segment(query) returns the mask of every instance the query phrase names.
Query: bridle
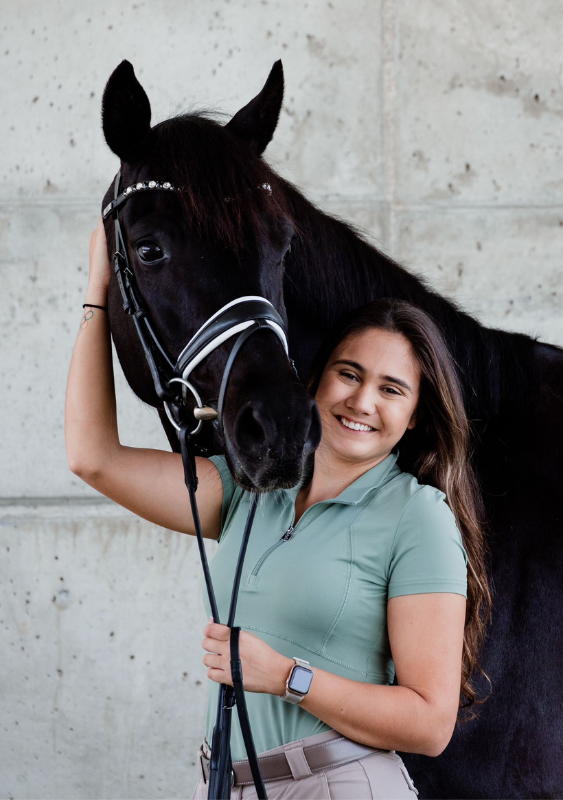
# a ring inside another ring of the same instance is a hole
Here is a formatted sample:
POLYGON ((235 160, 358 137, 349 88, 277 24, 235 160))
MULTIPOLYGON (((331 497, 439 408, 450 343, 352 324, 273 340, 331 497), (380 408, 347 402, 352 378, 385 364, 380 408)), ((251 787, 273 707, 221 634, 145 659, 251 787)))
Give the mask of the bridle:
MULTIPOLYGON (((132 317, 150 370, 156 392, 179 438, 184 471, 213 620, 219 624, 219 615, 204 545, 196 498, 197 480, 193 438, 200 430, 204 421, 217 419, 218 425, 223 427, 224 402, 233 365, 243 345, 254 332, 268 329, 277 336, 288 355, 288 347, 284 321, 270 302, 259 296, 240 297, 223 306, 202 325, 173 362, 155 332, 142 299, 128 256, 126 240, 119 219, 119 211, 134 194, 146 191, 179 191, 170 182, 142 181, 121 190, 121 172, 117 172, 114 185, 114 199, 102 211, 103 220, 113 217, 115 234, 113 265, 122 297, 124 311, 132 317), (191 372, 219 346, 237 335, 223 374, 216 409, 203 405, 200 395, 190 380, 191 372), (191 429, 190 413, 198 423, 191 429), (195 407, 190 411, 188 402, 195 399, 195 407)), ((211 749, 208 798, 230 798, 234 778, 230 751, 231 717, 229 713, 236 704, 243 736, 255 787, 260 800, 267 797, 252 736, 245 700, 239 645, 240 628, 234 626, 237 599, 248 540, 257 507, 258 495, 254 494, 249 510, 237 563, 232 591, 227 624, 231 629, 230 643, 233 686, 220 684, 216 721, 211 749)))
POLYGON ((114 185, 114 200, 105 207, 102 213, 104 221, 110 216, 114 218, 115 244, 113 263, 123 301, 123 308, 133 318, 150 370, 157 396, 163 401, 166 414, 178 432, 181 428, 177 420, 181 413, 180 407, 187 402, 188 390, 196 401, 195 418, 199 421, 197 427, 189 433, 194 436, 200 429, 202 420, 218 418, 221 428, 224 399, 234 359, 230 359, 225 369, 219 395, 217 414, 213 409, 203 406, 199 393, 188 380, 190 373, 214 350, 237 333, 241 334, 235 345, 237 354, 249 334, 261 328, 270 328, 277 334, 287 355, 288 348, 284 321, 269 301, 260 296, 246 296, 235 299, 221 308, 202 325, 181 352, 175 363, 171 360, 155 332, 143 304, 129 259, 126 242, 119 218, 119 210, 129 198, 138 193, 149 190, 178 191, 171 183, 155 181, 138 182, 120 192, 121 173, 117 173, 114 185), (180 388, 170 385, 175 383, 180 384, 180 388))

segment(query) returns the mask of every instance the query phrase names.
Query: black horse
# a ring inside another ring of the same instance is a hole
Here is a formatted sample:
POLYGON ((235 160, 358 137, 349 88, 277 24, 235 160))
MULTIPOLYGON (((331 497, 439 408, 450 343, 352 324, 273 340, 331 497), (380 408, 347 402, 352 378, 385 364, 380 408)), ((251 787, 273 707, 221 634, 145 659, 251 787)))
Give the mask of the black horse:
MULTIPOLYGON (((276 129, 283 96, 282 62, 276 62, 262 91, 225 125, 202 113, 184 114, 150 127, 150 104, 129 63, 124 61, 110 77, 103 98, 103 128, 108 145, 122 161, 123 186, 146 180, 171 181, 182 192, 144 192, 127 204, 122 215, 134 271, 158 333, 174 358, 204 320, 226 302, 241 295, 256 294, 268 297, 288 320, 290 352, 303 379, 326 332, 342 314, 375 298, 389 296, 408 300, 430 313, 444 333, 457 363, 466 406, 475 434, 475 464, 483 489, 490 528, 493 611, 481 662, 492 681, 492 693, 475 720, 458 725, 449 746, 439 758, 402 753, 421 795, 426 798, 557 798, 563 796, 563 566, 559 503, 563 472, 563 350, 524 335, 487 328, 366 242, 353 227, 318 210, 295 187, 280 178, 260 157, 276 129)), ((199 442, 200 454, 225 452, 241 485, 261 491, 295 484, 319 438, 318 416, 287 364, 277 338, 266 332, 252 336, 237 363, 227 396, 224 440, 209 423, 199 442)), ((111 332, 128 382, 140 398, 159 410, 172 447, 178 449, 177 439, 161 409, 133 326, 123 313, 116 283, 109 288, 111 332)), ((225 344, 193 375, 205 403, 215 405, 220 378, 231 345, 225 344)), ((477 687, 485 695, 491 687, 481 678, 477 687)), ((401 466, 409 470, 408 452, 401 466)))

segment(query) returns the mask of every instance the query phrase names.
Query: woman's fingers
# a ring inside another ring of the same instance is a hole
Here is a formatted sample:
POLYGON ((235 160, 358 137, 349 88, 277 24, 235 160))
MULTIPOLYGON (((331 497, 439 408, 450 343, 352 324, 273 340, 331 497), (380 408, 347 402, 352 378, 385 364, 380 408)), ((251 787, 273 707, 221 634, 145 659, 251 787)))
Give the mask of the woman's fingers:
POLYGON ((208 637, 222 641, 230 641, 230 629, 228 626, 212 622, 211 622, 204 628, 203 633, 208 637))
POLYGON ((209 652, 217 653, 219 644, 220 644, 216 639, 212 639, 208 637, 205 637, 202 642, 203 649, 207 650, 209 652))
POLYGON ((211 653, 206 653, 202 660, 204 665, 208 667, 222 669, 222 657, 218 655, 211 653))

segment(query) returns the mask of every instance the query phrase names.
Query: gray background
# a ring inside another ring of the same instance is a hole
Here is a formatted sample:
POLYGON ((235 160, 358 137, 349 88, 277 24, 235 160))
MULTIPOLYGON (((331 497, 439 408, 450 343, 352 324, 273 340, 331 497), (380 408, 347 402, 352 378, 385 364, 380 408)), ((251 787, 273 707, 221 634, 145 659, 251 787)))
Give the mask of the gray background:
MULTIPOLYGON (((563 344, 561 261, 563 230, 563 69, 562 65, 563 3, 554 0, 341 0, 304 2, 264 0, 99 0, 94 4, 64 0, 4 0, 1 23, 2 94, 0 168, 1 367, 0 606, 0 798, 188 798, 196 781, 195 754, 203 733, 207 679, 200 644, 206 619, 201 601, 201 568, 195 540, 144 522, 97 495, 68 471, 64 449, 63 422, 65 382, 87 282, 88 235, 96 224, 101 198, 118 166, 100 131, 100 100, 106 79, 123 57, 131 61, 152 102, 154 122, 191 107, 213 106, 232 114, 259 91, 275 59, 282 57, 286 76, 285 102, 275 139, 266 152, 270 162, 324 208, 362 225, 382 248, 488 324, 563 344)), ((154 412, 140 404, 117 374, 120 436, 129 445, 167 447, 154 412)))

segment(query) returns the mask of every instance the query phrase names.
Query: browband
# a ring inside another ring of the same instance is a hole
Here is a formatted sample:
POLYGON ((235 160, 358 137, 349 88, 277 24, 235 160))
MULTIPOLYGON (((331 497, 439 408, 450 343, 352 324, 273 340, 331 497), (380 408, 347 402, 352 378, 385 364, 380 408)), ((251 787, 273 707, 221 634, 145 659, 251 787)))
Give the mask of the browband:
MULTIPOLYGON (((181 188, 173 186, 169 181, 144 180, 131 185, 125 189, 117 196, 103 209, 102 218, 105 220, 123 205, 129 198, 132 194, 147 190, 183 191, 181 188)), ((272 193, 271 184, 264 183, 256 188, 272 193)), ((231 198, 225 198, 227 202, 231 198)))
POLYGON ((123 205, 133 193, 137 193, 146 190, 155 190, 178 191, 169 181, 160 182, 160 181, 149 180, 138 182, 130 186, 125 189, 112 201, 103 209, 102 216, 104 220, 106 219, 123 205))

